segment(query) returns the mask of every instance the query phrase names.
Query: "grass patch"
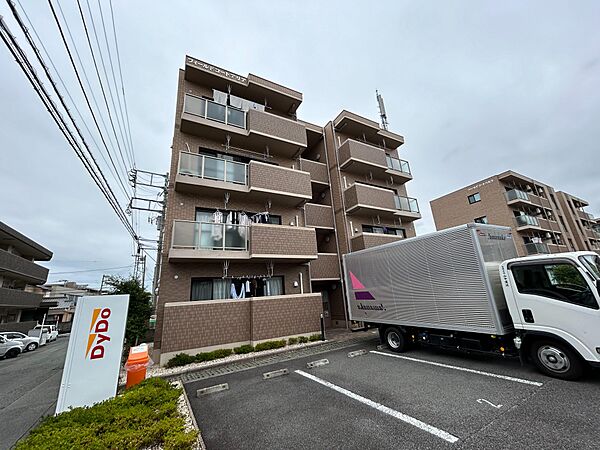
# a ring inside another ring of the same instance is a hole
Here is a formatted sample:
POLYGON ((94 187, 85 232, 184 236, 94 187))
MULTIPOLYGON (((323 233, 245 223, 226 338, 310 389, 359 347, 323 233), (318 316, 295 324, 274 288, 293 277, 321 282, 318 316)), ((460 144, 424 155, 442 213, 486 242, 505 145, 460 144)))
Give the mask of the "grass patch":
POLYGON ((304 336, 299 336, 298 339, 298 343, 307 343, 308 341, 308 337, 304 336))
POLYGON ((296 337, 292 337, 288 339, 288 345, 294 345, 298 343, 298 338, 296 337))
POLYGON ((133 388, 126 391, 121 395, 88 408, 76 408, 58 415, 46 417, 39 426, 30 433, 28 437, 18 443, 15 449, 22 450, 55 448, 120 449, 138 449, 157 445, 161 445, 167 450, 191 448, 197 437, 196 431, 186 432, 184 422, 177 410, 177 401, 182 390, 173 387, 167 382, 159 378, 150 378, 133 388))
POLYGON ((309 336, 309 341, 312 342, 318 341, 321 340, 321 335, 319 334, 313 334, 309 336))

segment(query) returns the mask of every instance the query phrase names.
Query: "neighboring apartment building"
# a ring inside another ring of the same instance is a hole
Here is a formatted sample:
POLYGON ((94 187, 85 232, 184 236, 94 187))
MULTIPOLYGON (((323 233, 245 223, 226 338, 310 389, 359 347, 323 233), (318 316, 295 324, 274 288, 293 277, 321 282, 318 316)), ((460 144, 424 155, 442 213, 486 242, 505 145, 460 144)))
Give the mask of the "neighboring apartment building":
POLYGON ((157 309, 155 356, 160 355, 161 364, 180 350, 192 353, 218 347, 255 343, 263 340, 318 332, 321 312, 327 326, 347 326, 341 274, 341 254, 414 235, 413 220, 420 218, 417 201, 407 195, 404 184, 412 178, 408 163, 398 158, 398 148, 404 141, 402 136, 380 128, 377 123, 345 110, 323 127, 299 120, 295 112, 304 98, 301 93, 254 75, 242 76, 186 56, 184 69, 180 70, 157 309))
POLYGON ((564 211, 559 202, 560 194, 552 187, 541 182, 512 171, 506 171, 470 185, 431 201, 431 207, 436 227, 439 230, 470 222, 479 222, 512 227, 518 254, 522 256, 540 253, 554 253, 588 249, 578 245, 574 239, 568 219, 569 215, 564 211))
POLYGON ((49 270, 37 264, 34 261, 49 261, 52 257, 52 252, 0 221, 0 331, 27 331, 32 328, 43 315, 44 311, 40 309, 42 301, 42 295, 31 291, 31 285, 45 284, 49 270))
POLYGON ((589 206, 588 202, 565 192, 559 190, 557 197, 565 215, 566 221, 571 231, 573 246, 580 250, 588 250, 600 252, 600 234, 599 219, 595 218, 590 214, 584 211, 584 208, 589 206))
POLYGON ((42 288, 45 292, 43 299, 43 303, 54 303, 54 306, 50 307, 47 315, 46 322, 50 324, 55 324, 60 332, 70 332, 73 318, 78 299, 83 296, 89 296, 100 295, 100 289, 91 288, 86 284, 79 284, 72 281, 63 280, 58 282, 45 284, 42 288))

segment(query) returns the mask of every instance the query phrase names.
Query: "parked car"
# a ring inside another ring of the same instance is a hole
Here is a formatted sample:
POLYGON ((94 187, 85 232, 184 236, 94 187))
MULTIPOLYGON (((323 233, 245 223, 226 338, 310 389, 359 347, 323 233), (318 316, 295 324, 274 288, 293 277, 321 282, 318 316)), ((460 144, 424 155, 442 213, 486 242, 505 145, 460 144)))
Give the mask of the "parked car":
MULTIPOLYGON (((46 341, 51 342, 56 340, 58 336, 58 331, 56 326, 54 325, 44 325, 43 330, 48 333, 48 337, 46 341)), ((41 325, 36 325, 33 330, 38 330, 42 328, 41 325)))
POLYGON ((39 337, 28 336, 22 333, 18 332, 0 332, 0 336, 4 336, 6 339, 23 343, 24 345, 24 351, 31 351, 35 350, 39 347, 40 341, 39 337))
POLYGON ((0 358, 3 357, 10 358, 15 357, 22 353, 25 345, 20 342, 15 341, 7 339, 3 336, 0 336, 0 358))

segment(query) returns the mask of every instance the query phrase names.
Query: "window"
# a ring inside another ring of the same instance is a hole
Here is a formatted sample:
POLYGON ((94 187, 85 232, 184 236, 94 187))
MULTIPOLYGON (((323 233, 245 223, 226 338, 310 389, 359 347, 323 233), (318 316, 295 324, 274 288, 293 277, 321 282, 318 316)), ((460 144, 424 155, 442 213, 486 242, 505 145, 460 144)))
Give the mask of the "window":
POLYGON ((404 229, 400 228, 382 226, 362 225, 362 232, 381 234, 395 235, 400 236, 404 238, 406 237, 404 229))
POLYGON ((574 265, 565 262, 563 263, 541 264, 532 264, 514 265, 511 269, 516 282, 518 291, 523 294, 537 295, 594 309, 598 309, 598 305, 591 290, 583 277, 574 265))
POLYGON ((488 224, 488 221, 487 216, 480 216, 482 217, 475 218, 474 221, 476 223, 484 224, 488 224))
POLYGON ((481 200, 480 195, 478 192, 474 194, 468 196, 468 200, 469 204, 473 204, 478 202, 481 200))
POLYGON ((579 258, 586 267, 595 276, 597 280, 600 280, 600 257, 593 255, 586 255, 579 258))
POLYGON ((281 295, 284 295, 284 280, 283 276, 274 276, 269 278, 256 278, 252 277, 246 278, 193 278, 191 284, 190 301, 199 301, 225 299, 232 299, 281 295))

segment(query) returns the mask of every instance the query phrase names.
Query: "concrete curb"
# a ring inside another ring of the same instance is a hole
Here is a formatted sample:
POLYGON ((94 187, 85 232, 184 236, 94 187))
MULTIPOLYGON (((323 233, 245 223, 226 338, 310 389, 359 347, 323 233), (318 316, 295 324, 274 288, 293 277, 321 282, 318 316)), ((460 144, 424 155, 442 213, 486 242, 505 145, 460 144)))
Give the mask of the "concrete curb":
POLYGON ((198 432, 198 435, 196 449, 199 450, 207 450, 200 431, 199 427, 192 409, 191 404, 187 395, 187 393, 181 381, 177 381, 173 383, 182 389, 182 393, 189 416, 190 416, 193 428, 198 432))

